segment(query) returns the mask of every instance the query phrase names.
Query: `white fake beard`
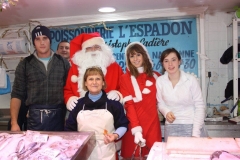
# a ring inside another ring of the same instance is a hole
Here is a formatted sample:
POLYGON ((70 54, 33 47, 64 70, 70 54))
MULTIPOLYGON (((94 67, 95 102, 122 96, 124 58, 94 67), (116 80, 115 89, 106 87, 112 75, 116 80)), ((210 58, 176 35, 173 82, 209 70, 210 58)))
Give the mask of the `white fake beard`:
POLYGON ((96 66, 101 67, 102 70, 104 75, 106 75, 107 71, 107 67, 112 63, 116 61, 115 60, 111 51, 112 50, 109 50, 110 52, 106 54, 106 52, 102 50, 103 51, 86 52, 88 53, 83 52, 85 51, 84 49, 75 53, 72 59, 73 63, 77 65, 78 67, 79 76, 78 77, 78 92, 80 93, 80 97, 84 97, 86 92, 86 91, 83 90, 83 86, 82 85, 84 74, 87 68, 89 68, 92 66, 96 66))

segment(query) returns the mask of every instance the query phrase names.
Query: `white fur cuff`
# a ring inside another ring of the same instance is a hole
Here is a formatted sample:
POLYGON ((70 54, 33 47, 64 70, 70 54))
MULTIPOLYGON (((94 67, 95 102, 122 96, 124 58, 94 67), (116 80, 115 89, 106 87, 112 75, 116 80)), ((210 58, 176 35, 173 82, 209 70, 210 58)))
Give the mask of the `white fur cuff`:
POLYGON ((141 132, 142 134, 142 127, 140 126, 136 126, 138 127, 135 127, 131 129, 132 135, 135 135, 136 132, 141 132))
POLYGON ((127 96, 123 98, 123 103, 124 103, 133 99, 131 95, 127 96))
POLYGON ((134 100, 133 101, 136 103, 136 102, 140 102, 140 99, 139 101, 136 97, 132 99, 134 100))

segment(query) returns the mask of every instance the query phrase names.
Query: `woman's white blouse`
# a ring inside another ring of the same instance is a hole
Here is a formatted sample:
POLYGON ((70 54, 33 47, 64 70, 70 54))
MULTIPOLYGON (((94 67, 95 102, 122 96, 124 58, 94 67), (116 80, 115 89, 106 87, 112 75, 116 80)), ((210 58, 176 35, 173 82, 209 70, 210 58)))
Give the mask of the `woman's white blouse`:
MULTIPOLYGON (((193 75, 183 72, 185 71, 180 70, 180 77, 179 82, 175 85, 174 89, 171 82, 168 77, 168 73, 166 71, 164 75, 163 75, 159 77, 158 78, 156 82, 157 92, 158 107, 161 113, 166 117, 166 115, 169 111, 173 112, 176 118, 174 122, 171 124, 193 124, 193 129, 192 136, 199 137, 200 135, 200 130, 202 127, 204 123, 205 114, 205 110, 206 108, 204 103, 200 86, 198 81, 193 75)), ((166 121, 165 123, 170 125, 170 123, 166 121)))

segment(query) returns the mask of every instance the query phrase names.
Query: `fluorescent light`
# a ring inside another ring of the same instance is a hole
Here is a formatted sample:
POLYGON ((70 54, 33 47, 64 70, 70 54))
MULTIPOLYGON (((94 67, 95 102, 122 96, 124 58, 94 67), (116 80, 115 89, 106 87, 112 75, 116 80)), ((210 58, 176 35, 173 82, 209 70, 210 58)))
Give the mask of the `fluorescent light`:
POLYGON ((112 7, 101 7, 103 8, 99 8, 98 11, 101 12, 109 13, 110 12, 114 12, 116 9, 112 7))

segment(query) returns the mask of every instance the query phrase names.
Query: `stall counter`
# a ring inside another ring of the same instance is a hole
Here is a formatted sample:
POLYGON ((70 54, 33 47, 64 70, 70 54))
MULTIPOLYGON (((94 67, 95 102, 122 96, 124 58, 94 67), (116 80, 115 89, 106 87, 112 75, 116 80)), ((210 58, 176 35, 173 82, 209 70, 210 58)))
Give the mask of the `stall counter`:
MULTIPOLYGON (((235 124, 225 121, 222 121, 218 122, 205 122, 205 128, 207 132, 209 137, 227 137, 240 138, 240 124, 235 124)), ((162 137, 164 141, 164 122, 161 121, 161 127, 162 137)))
POLYGON ((49 152, 51 156, 57 152, 58 154, 53 157, 57 157, 63 153, 67 155, 67 151, 71 156, 66 159, 75 160, 87 160, 94 148, 96 144, 95 132, 57 132, 37 131, 15 132, 7 131, 5 132, 0 132, 1 141, 0 146, 0 153, 4 151, 4 154, 0 154, 0 159, 7 155, 16 156, 15 155, 10 153, 17 153, 16 157, 17 156, 22 156, 24 155, 29 156, 34 153, 29 154, 28 152, 32 149, 28 147, 31 146, 36 149, 35 153, 39 156, 49 157, 52 159, 56 159, 49 156, 49 154, 45 155, 41 153, 45 152, 49 152), (20 152, 19 147, 20 141, 23 141, 24 146, 20 152), (5 140, 3 143, 4 138, 5 136, 5 140), (48 148, 49 150, 44 151, 48 148))

